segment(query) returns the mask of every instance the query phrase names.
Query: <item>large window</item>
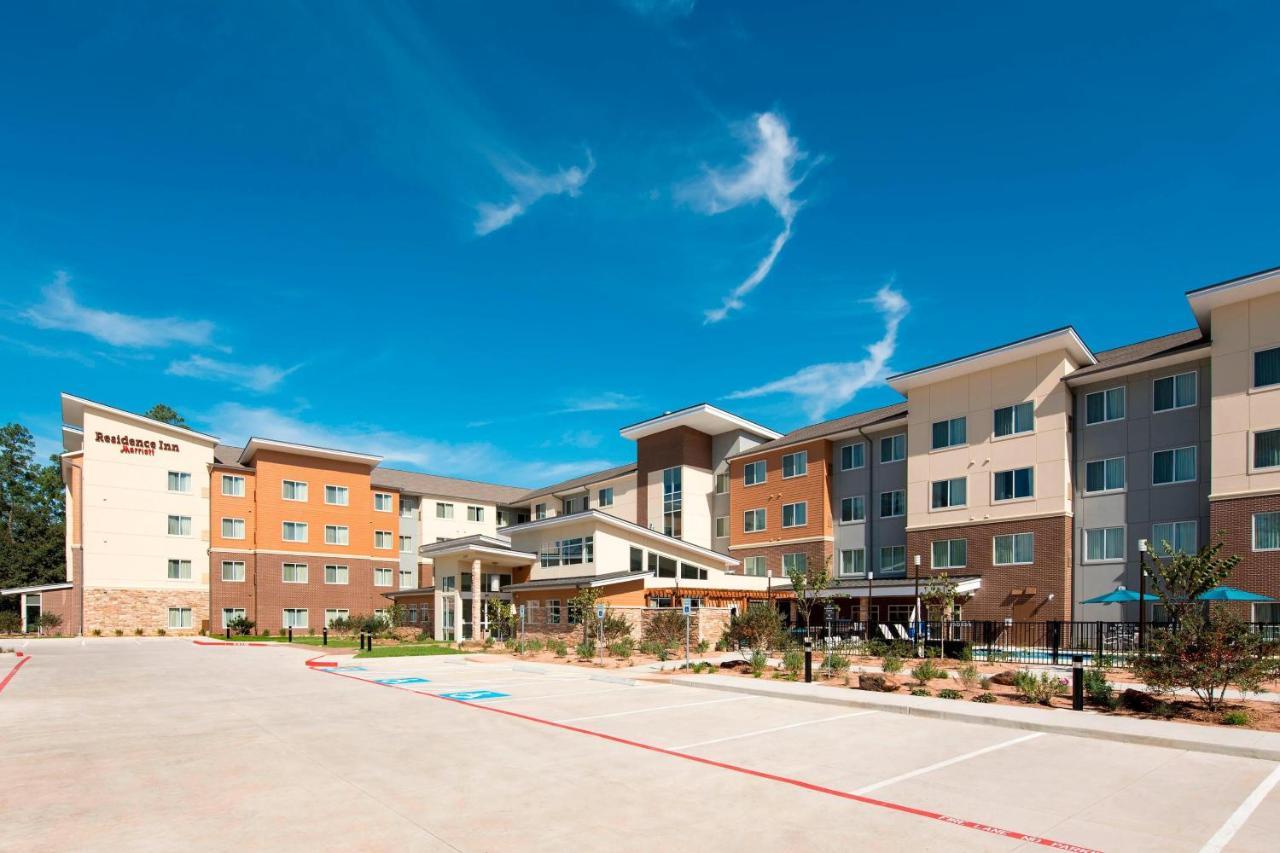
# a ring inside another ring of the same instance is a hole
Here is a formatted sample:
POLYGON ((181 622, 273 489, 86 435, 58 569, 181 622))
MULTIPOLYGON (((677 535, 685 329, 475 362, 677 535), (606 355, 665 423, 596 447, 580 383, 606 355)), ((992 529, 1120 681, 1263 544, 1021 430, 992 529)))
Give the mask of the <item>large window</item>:
POLYGON ((967 424, 965 416, 946 420, 939 421, 932 423, 932 449, 938 449, 967 444, 967 424))
POLYGON ((1280 385, 1280 346, 1257 351, 1254 354, 1254 365, 1253 388, 1261 388, 1280 385))
POLYGON ((606 487, 598 490, 597 497, 597 505, 601 507, 608 507, 614 505, 614 487, 606 487))
POLYGON ((807 501, 783 505, 782 510, 782 526, 785 528, 803 526, 807 524, 807 501))
POLYGON ((403 590, 416 588, 417 585, 415 577, 416 572, 412 569, 401 569, 399 572, 399 588, 403 590))
POLYGON ((454 506, 452 503, 438 502, 436 504, 436 517, 440 519, 454 519, 454 506))
POLYGON ((861 468, 865 466, 865 462, 866 448, 865 443, 859 442, 860 443, 845 445, 840 448, 840 466, 841 470, 851 470, 861 468))
POLYGON ((994 436, 999 437, 1028 433, 1032 432, 1034 428, 1034 401, 1027 401, 1015 405, 998 408, 994 410, 994 436))
POLYGON ((221 533, 223 538, 230 539, 244 539, 246 534, 245 531, 245 520, 240 518, 235 518, 225 517, 221 519, 221 533))
POLYGON ((1030 532, 995 536, 993 542, 993 564, 998 565, 1020 565, 1034 563, 1034 534, 1030 532))
POLYGON ((767 480, 767 474, 766 465, 764 460, 758 460, 744 464, 744 485, 749 486, 766 482, 767 480))
POLYGON ((1252 547, 1254 551, 1265 551, 1280 550, 1280 512, 1274 511, 1270 512, 1255 513, 1252 517, 1253 536, 1252 541, 1252 547))
POLYGON ((377 549, 389 549, 393 548, 394 538, 392 531, 374 531, 374 547, 377 549))
POLYGON ((282 563, 282 583, 291 583, 304 584, 308 582, 308 568, 307 564, 292 563, 282 563))
POLYGON ((341 525, 325 525, 325 544, 334 545, 345 546, 349 544, 349 527, 341 525))
POLYGON ((648 567, 658 578, 675 578, 677 573, 677 561, 669 557, 651 552, 648 555, 648 567))
POLYGON ((173 629, 188 629, 193 627, 193 614, 191 608, 176 607, 178 608, 168 608, 168 628, 173 629))
POLYGON ((866 551, 862 548, 854 549, 841 549, 837 569, 839 577, 857 577, 865 575, 866 565, 866 551))
POLYGON ((1255 432, 1253 444, 1253 468, 1258 469, 1280 467, 1280 429, 1255 432))
POLYGON ((1125 556, 1125 527, 1111 527, 1086 529, 1084 533, 1085 562, 1095 562, 1122 561, 1125 556))
POLYGON ((880 498, 880 517, 883 518, 905 516, 905 490, 894 490, 881 493, 880 498))
POLYGON ((1090 425, 1125 419, 1126 395, 1124 386, 1090 393, 1085 396, 1086 425, 1090 425))
POLYGON ((784 574, 788 574, 793 571, 800 571, 802 572, 807 570, 807 557, 805 553, 801 552, 785 553, 782 556, 782 566, 784 574))
POLYGON ((885 437, 880 439, 880 460, 881 464, 896 462, 904 460, 906 456, 906 435, 904 433, 885 437))
POLYGON ((349 583, 349 567, 345 565, 324 565, 324 580, 325 584, 346 585, 349 583))
POLYGON ((682 468, 677 466, 663 470, 663 531, 666 535, 678 538, 682 537, 682 468))
POLYGON ((782 475, 784 479, 801 476, 807 474, 807 450, 794 453, 782 455, 782 475))
POLYGON ((414 518, 418 505, 418 499, 414 498, 402 497, 400 503, 400 510, 399 515, 403 518, 414 518))
POLYGON ((243 608, 222 608, 221 613, 221 626, 224 630, 229 627, 231 623, 238 619, 244 619, 246 616, 246 610, 243 608))
POLYGON ((767 573, 765 561, 765 557, 757 555, 744 558, 743 562, 744 572, 746 575, 766 577, 767 573))
POLYGON ((629 552, 629 570, 632 572, 642 572, 644 569, 644 551, 640 548, 631 545, 629 552))
POLYGON ((1193 371, 1157 379, 1153 382, 1153 411, 1160 412, 1194 406, 1197 399, 1197 373, 1193 371))
POLYGON ((282 541, 301 543, 306 543, 308 540, 308 523, 304 522, 286 521, 282 523, 282 541))
POLYGON ((168 474, 168 492, 187 494, 191 492, 191 486, 192 480, 191 473, 170 471, 168 474))
POLYGON ((222 474, 221 479, 221 494, 224 496, 241 497, 245 497, 245 479, 243 476, 222 474))
POLYGON ((593 536, 587 536, 564 539, 544 544, 539 551, 540 566, 545 567, 590 563, 594 562, 594 541, 593 536))
POLYGON ((184 516, 169 515, 167 521, 167 529, 168 535, 177 536, 190 536, 192 528, 192 517, 184 516))
POLYGON ((304 608, 285 608, 282 613, 282 626, 286 628, 299 628, 306 629, 309 625, 309 619, 308 610, 304 608))
MULTIPOLYGON (((484 507, 480 506, 469 505, 467 508, 467 520, 473 522, 483 522, 485 519, 484 507)), ((583 509, 585 509, 585 495, 582 499, 583 503, 583 509)))
POLYGON ((935 481, 931 484, 931 509, 962 507, 967 504, 967 481, 965 477, 959 477, 945 480, 935 481))
POLYGON ((680 579, 708 580, 708 570, 686 562, 680 562, 680 579))
POLYGON ((245 582, 245 567, 246 565, 244 561, 221 561, 221 579, 225 582, 245 582))
POLYGON ((401 535, 398 537, 399 541, 399 552, 402 553, 410 554, 414 553, 413 542, 413 535, 401 535))
POLYGON ((393 507, 394 500, 392 494, 376 492, 374 494, 374 510, 380 512, 391 512, 393 507))
POLYGON ((1171 550, 1176 553, 1195 553, 1198 549, 1198 521, 1185 521, 1153 524, 1152 533, 1152 539, 1153 543, 1152 552, 1154 556, 1159 557, 1165 556, 1171 550))
POLYGON ((957 539, 937 540, 932 543, 932 568, 937 569, 953 569, 966 567, 967 561, 967 540, 959 538, 957 539))
POLYGON ((1192 446, 1153 452, 1152 477, 1152 485, 1160 485, 1195 481, 1196 475, 1197 447, 1192 446))
POLYGON ((997 472, 993 476, 993 501, 1005 501, 1032 497, 1034 493, 1034 468, 1029 467, 997 472))
POLYGON ((346 620, 349 616, 349 610, 345 608, 326 608, 324 612, 324 623, 325 627, 331 627, 334 621, 339 619, 346 620))
POLYGON ((345 506, 349 505, 349 491, 347 487, 335 485, 325 485, 325 503, 329 505, 345 506))
POLYGON ((880 551, 880 561, 879 568, 881 577, 898 577, 905 576, 906 570, 906 561, 905 546, 881 546, 880 551))
POLYGON ((843 498, 841 501, 840 510, 840 521, 843 523, 857 522, 865 520, 865 501, 862 495, 843 498))
POLYGON ((175 580, 190 580, 192 575, 192 564, 190 560, 174 559, 169 559, 167 569, 167 578, 175 580))
POLYGON ((289 480, 282 480, 282 497, 284 500, 305 502, 308 498, 308 488, 306 482, 289 480))
POLYGON ((588 507, 588 495, 584 494, 579 496, 564 499, 563 504, 563 514, 568 515, 585 511, 588 507))
POLYGON ((534 508, 534 518, 538 520, 545 519, 547 516, 547 503, 537 503, 534 508))
POLYGON ((562 614, 561 609, 561 601, 558 599, 550 599, 546 601, 547 607, 547 620, 548 624, 553 624, 557 625, 561 623, 562 614))
POLYGON ((748 533, 753 532, 757 532, 765 530, 766 524, 766 509, 761 508, 744 511, 744 532, 748 533))
POLYGON ((1126 485, 1126 458, 1122 456, 1099 460, 1086 462, 1085 493, 1096 493, 1123 490, 1126 485))
MULTIPOLYGON (((375 587, 392 587, 394 582, 394 569, 386 567, 375 567, 373 570, 373 583, 375 587)), ((470 575, 463 575, 464 579, 470 577, 470 575)))

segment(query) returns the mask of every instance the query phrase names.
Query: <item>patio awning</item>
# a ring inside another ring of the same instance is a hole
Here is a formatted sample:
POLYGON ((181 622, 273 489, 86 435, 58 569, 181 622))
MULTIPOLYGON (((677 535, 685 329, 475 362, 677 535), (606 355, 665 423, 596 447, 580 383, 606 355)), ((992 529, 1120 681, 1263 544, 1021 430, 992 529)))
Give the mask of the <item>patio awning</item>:
MULTIPOLYGON (((890 578, 873 578, 869 585, 865 578, 847 578, 838 580, 821 593, 821 597, 848 598, 866 598, 869 593, 872 598, 906 597, 914 598, 917 590, 916 579, 912 577, 890 578)), ((977 575, 968 576, 951 576, 951 580, 956 584, 956 595, 961 596, 969 596, 981 589, 981 576, 977 575)), ((926 589, 929 578, 922 575, 919 579, 919 589, 922 593, 926 589)))

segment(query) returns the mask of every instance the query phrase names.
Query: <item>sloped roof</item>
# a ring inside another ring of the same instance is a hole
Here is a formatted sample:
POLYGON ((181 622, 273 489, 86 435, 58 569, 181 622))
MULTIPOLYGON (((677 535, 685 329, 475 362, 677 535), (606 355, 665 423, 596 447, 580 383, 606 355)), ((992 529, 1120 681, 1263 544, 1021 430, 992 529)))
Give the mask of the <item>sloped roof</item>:
POLYGON ((587 486, 599 482, 614 479, 637 470, 637 464, 633 462, 584 475, 530 491, 521 496, 521 502, 532 500, 534 498, 559 492, 564 492, 587 486))
POLYGON ((1086 366, 1069 374, 1068 378, 1073 379, 1144 361, 1171 355, 1208 344, 1208 338, 1197 328, 1164 335, 1096 353, 1097 364, 1086 366))
POLYGON ((372 482, 374 486, 397 489, 409 493, 461 498, 502 505, 516 504, 527 491, 526 487, 517 487, 381 467, 372 470, 372 482))
POLYGON ((813 441, 861 427, 871 426, 905 416, 907 412, 907 404, 905 401, 803 427, 785 434, 780 438, 760 444, 735 454, 731 458, 752 455, 787 446, 813 441))

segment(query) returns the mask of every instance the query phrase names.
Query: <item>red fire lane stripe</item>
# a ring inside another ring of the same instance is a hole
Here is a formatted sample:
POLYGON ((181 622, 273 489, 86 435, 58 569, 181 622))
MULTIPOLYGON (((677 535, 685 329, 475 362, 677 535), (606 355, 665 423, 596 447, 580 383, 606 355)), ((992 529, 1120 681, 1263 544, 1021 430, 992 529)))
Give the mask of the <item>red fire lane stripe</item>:
POLYGON ((31 656, 27 655, 19 660, 11 669, 7 675, 0 682, 0 693, 4 690, 20 669, 31 660, 31 656))
POLYGON ((1010 830, 979 822, 945 815, 925 809, 864 796, 792 778, 698 756, 492 706, 472 703, 420 691, 398 685, 380 683, 327 669, 316 670, 367 684, 390 688, 455 704, 593 737, 612 742, 796 787, 860 803, 942 822, 947 824, 1072 853, 1102 853, 1102 851, 1010 830))

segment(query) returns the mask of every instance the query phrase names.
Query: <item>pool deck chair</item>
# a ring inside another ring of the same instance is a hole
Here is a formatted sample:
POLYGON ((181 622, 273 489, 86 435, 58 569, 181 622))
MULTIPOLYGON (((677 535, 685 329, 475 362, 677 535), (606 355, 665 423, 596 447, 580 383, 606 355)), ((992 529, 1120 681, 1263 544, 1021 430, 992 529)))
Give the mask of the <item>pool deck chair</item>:
POLYGON ((898 635, 899 639, 910 642, 912 639, 906 628, 901 624, 895 624, 894 628, 898 635))
POLYGON ((895 638, 888 625, 881 623, 878 626, 884 638, 891 643, 895 641, 895 638))

